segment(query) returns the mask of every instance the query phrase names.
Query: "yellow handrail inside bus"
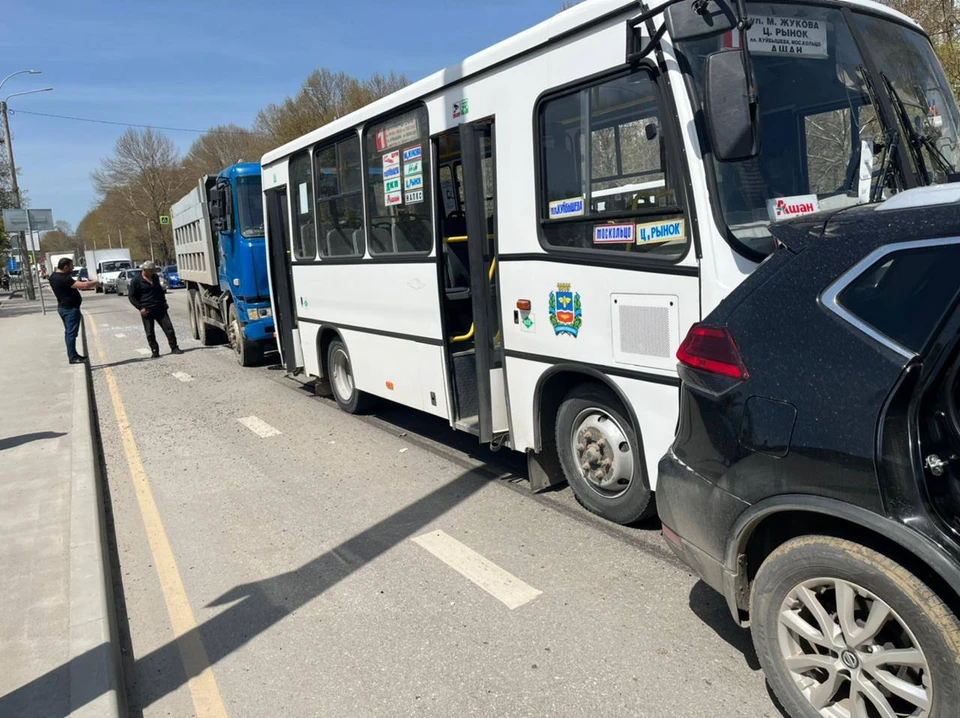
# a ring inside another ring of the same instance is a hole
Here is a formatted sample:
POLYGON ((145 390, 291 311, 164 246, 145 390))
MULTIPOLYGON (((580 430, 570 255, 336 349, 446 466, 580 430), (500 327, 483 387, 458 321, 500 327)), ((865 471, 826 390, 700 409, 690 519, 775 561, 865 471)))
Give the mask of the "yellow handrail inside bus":
MULTIPOLYGON (((450 339, 451 343, 467 341, 473 338, 475 334, 475 323, 473 323, 467 333, 463 335, 453 337, 450 339)), ((497 262, 496 256, 494 257, 491 263, 490 269, 488 273, 488 281, 492 281, 494 276, 497 262)), ((494 340, 494 344, 497 344, 500 336, 499 330, 494 340)))
POLYGON ((443 240, 444 243, 460 243, 468 241, 468 236, 453 236, 451 237, 444 237, 443 240))

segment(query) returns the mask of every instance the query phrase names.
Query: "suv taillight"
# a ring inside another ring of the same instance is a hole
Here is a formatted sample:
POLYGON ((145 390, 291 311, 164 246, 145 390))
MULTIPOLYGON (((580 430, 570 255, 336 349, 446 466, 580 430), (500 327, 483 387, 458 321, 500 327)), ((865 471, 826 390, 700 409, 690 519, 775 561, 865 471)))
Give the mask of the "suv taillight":
POLYGON ((729 331, 700 325, 693 325, 677 352, 677 359, 683 364, 701 371, 726 376, 743 381, 749 378, 749 373, 743 361, 740 353, 729 331))

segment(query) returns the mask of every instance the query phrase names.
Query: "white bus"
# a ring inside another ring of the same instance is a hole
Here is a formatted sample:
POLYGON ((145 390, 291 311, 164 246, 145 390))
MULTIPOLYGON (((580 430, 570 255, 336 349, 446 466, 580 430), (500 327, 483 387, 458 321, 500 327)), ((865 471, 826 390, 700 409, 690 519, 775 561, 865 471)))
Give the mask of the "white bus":
POLYGON ((685 334, 774 249, 771 225, 796 215, 880 200, 901 189, 954 179, 958 160, 956 103, 924 31, 908 17, 866 0, 747 3, 747 11, 725 1, 657 3, 643 15, 635 0, 591 0, 268 153, 262 158, 270 269, 279 346, 286 369, 318 378, 348 413, 362 411, 372 397, 383 397, 436 415, 485 441, 526 452, 533 490, 567 479, 586 508, 622 524, 650 515, 659 459, 673 440, 678 414, 677 349, 685 334), (742 43, 740 23, 752 24, 742 43))

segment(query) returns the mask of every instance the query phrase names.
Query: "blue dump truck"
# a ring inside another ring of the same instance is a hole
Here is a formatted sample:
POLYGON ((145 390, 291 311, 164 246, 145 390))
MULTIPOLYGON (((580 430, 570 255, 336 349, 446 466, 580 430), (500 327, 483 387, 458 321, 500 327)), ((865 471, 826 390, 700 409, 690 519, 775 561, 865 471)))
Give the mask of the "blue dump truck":
POLYGON ((205 345, 229 342, 242 366, 249 366, 260 361, 265 350, 275 348, 274 321, 271 310, 264 231, 260 164, 246 163, 225 168, 218 175, 200 178, 194 190, 172 206, 171 212, 176 258, 180 276, 188 291, 190 331, 193 337, 205 345))

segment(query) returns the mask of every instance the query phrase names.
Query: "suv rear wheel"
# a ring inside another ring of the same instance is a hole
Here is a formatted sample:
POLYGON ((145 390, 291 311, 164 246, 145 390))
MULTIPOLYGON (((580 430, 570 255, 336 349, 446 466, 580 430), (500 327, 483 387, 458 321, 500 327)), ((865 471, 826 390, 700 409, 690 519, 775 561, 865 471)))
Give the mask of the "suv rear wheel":
POLYGON ((900 716, 944 718, 955 715, 960 699, 960 621, 935 593, 902 565, 858 543, 826 536, 808 536, 789 541, 775 550, 760 567, 751 590, 751 618, 753 642, 770 686, 793 718, 900 716))

